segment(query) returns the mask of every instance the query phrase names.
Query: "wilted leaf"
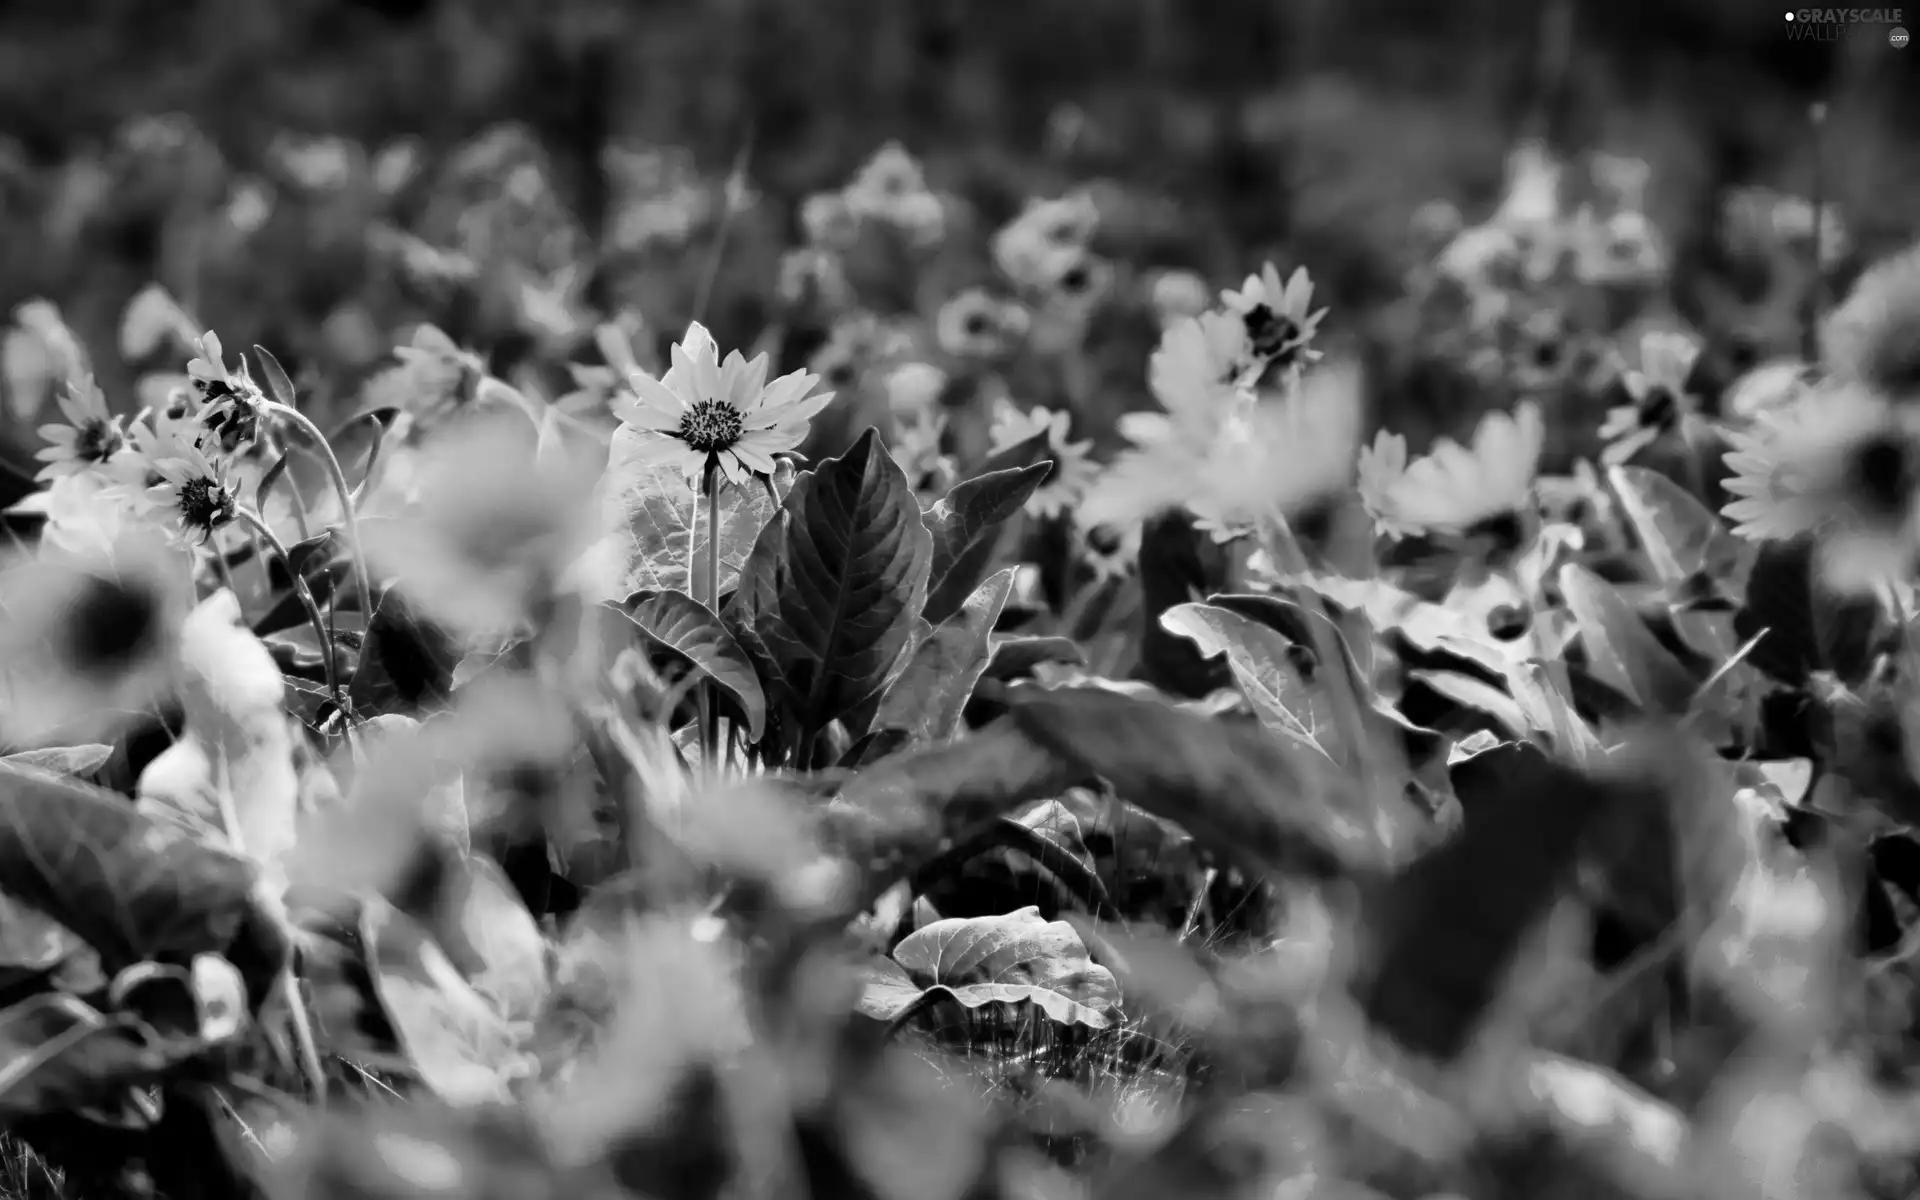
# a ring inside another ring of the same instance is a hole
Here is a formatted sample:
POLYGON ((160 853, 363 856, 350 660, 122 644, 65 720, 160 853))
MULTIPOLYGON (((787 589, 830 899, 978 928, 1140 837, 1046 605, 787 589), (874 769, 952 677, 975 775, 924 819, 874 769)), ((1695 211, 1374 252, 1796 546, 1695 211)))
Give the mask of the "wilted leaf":
POLYGON ((16 767, 44 770, 55 774, 83 778, 92 774, 105 764, 113 752, 110 746, 98 743, 73 746, 38 748, 0 757, 0 766, 16 767))
MULTIPOLYGON (((644 436, 624 426, 613 433, 601 499, 602 543, 593 551, 605 578, 599 582, 602 600, 616 600, 640 592, 678 591, 692 595, 696 578, 704 581, 708 551, 707 516, 703 503, 677 470, 648 465, 644 436), (689 545, 693 547, 694 575, 688 573, 689 545)), ((744 564, 776 507, 758 484, 746 487, 728 486, 721 491, 719 589, 722 596, 735 587, 744 564)))
POLYGON ((749 740, 758 743, 765 729, 766 704, 760 681, 746 653, 712 610, 680 591, 663 591, 648 597, 626 613, 652 644, 669 652, 719 687, 745 722, 749 740))
POLYGON ((370 900, 363 908, 361 931, 376 991, 403 1049, 424 1082, 448 1102, 464 1105, 508 1100, 508 1084, 522 1062, 514 1030, 462 977, 438 946, 412 921, 379 900, 370 900))
POLYGON ((999 916, 941 920, 911 934, 894 949, 894 962, 905 974, 904 986, 899 975, 880 967, 862 995, 860 1010, 878 1020, 897 1020, 924 992, 937 990, 971 1009, 989 1003, 1035 1003, 1055 1022, 1105 1028, 1121 997, 1111 972, 1092 963, 1078 934, 1064 921, 1044 922, 1035 906, 999 916))
POLYGON ((1578 565, 1568 564, 1561 568, 1559 579, 1562 591, 1579 624, 1579 635, 1593 675, 1651 713, 1680 714, 1688 709, 1696 684, 1682 665, 1661 645, 1630 605, 1607 583, 1578 565))
POLYGON ((725 616, 728 627, 760 663, 762 677, 774 686, 804 733, 815 732, 878 694, 909 641, 923 605, 932 544, 904 475, 870 429, 850 451, 799 477, 778 515, 761 534, 725 616))
MULTIPOLYGON (((1053 470, 1051 459, 1043 458, 1012 468, 985 470, 955 485, 945 497, 922 515, 933 540, 925 618, 938 625, 952 615, 973 591, 987 562, 975 562, 969 552, 1000 524, 1017 513, 1053 470)), ((1046 451, 1046 437, 1038 436, 1014 451, 1037 441, 1039 454, 1046 451)))
POLYGON ((1012 588, 1014 570, 1008 567, 982 583, 961 609, 915 647, 902 674, 890 684, 881 701, 874 726, 904 729, 920 740, 937 741, 951 736, 960 722, 962 712, 988 662, 990 635, 1012 588))

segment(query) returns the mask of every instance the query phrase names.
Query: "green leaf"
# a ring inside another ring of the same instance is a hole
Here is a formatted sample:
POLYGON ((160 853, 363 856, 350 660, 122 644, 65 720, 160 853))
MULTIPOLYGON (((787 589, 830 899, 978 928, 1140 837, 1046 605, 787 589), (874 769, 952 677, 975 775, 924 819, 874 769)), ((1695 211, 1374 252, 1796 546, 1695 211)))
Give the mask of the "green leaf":
POLYGON ((1558 579, 1568 606, 1578 622, 1580 639, 1594 677, 1623 694, 1647 712, 1675 715, 1687 712, 1696 684, 1684 667, 1663 647, 1633 609, 1606 581, 1574 563, 1562 566, 1558 579))
MULTIPOLYGON (((695 578, 703 588, 709 551, 708 518, 705 505, 678 470, 648 465, 645 436, 623 426, 613 434, 601 498, 602 539, 594 550, 598 598, 615 601, 638 592, 678 591, 693 595, 695 578), (693 553, 693 576, 688 571, 690 545, 693 553)), ((767 522, 774 516, 775 506, 760 483, 726 486, 721 490, 719 589, 722 596, 735 587, 742 568, 767 522)))
POLYGON ((989 662, 991 633, 1011 592, 1015 571, 1007 567, 980 585, 959 612, 934 629, 913 651, 905 669, 884 693, 873 725, 877 728, 899 728, 921 741, 938 741, 954 735, 972 690, 989 662))
POLYGON ((983 678, 1006 682, 1032 677, 1036 667, 1042 663, 1084 666, 1087 662, 1085 651, 1071 638, 1055 636, 999 636, 993 640, 993 652, 983 678))
POLYGON ((183 827, 153 817, 117 794, 39 771, 0 765, 0 887, 12 898, 48 916, 92 947, 109 975, 137 963, 153 960, 187 961, 199 953, 219 953, 239 965, 261 986, 276 976, 288 948, 283 933, 255 900, 257 871, 249 861, 197 841, 183 827))
POLYGON ((750 658, 714 612, 683 592, 671 590, 653 594, 626 613, 652 645, 670 653, 691 669, 712 682, 725 694, 746 726, 750 742, 759 742, 765 730, 766 704, 763 690, 750 658))
POLYGON ((508 1082, 522 1060, 514 1029, 461 975, 438 945, 412 920, 376 898, 363 906, 360 929, 376 994, 402 1048, 423 1082, 442 1098, 457 1105, 509 1100, 508 1082))
POLYGON ((13 767, 43 770, 58 775, 82 778, 92 775, 111 757, 112 747, 95 743, 73 746, 40 748, 23 751, 0 758, 0 767, 13 767))
POLYGON ((776 518, 766 526, 741 574, 739 587, 724 616, 729 628, 760 664, 762 679, 771 684, 804 735, 811 735, 878 694, 907 646, 924 605, 932 542, 903 473, 870 430, 846 453, 799 477, 776 518))
POLYGON ((400 590, 383 593, 365 637, 348 690, 349 703, 360 716, 407 712, 444 705, 451 695, 453 672, 461 659, 461 648, 451 636, 412 611, 400 590))
POLYGON ((989 1003, 1033 1004, 1055 1022, 1104 1030, 1120 1003, 1119 989, 1110 971, 1093 963, 1077 932, 1065 921, 1046 922, 1034 905, 999 916, 939 920, 911 934, 894 949, 894 961, 873 971, 859 1003, 861 1013, 880 1020, 898 1020, 932 993, 973 1009, 989 1003))
POLYGON ((275 356, 264 347, 257 344, 252 348, 262 368, 262 375, 271 396, 278 403, 288 408, 296 408, 296 391, 288 375, 275 356))
POLYGON ((539 926, 500 867, 484 855, 471 855, 459 861, 448 893, 457 917, 443 937, 446 950, 478 992, 509 1020, 531 1021, 548 995, 548 946, 539 926))
POLYGON ((81 1108, 116 1109, 126 1089, 158 1082, 175 1059, 151 1043, 150 1031, 131 1013, 103 1014, 75 996, 54 992, 32 996, 0 1012, 0 1122, 69 1113, 81 1108))
POLYGON ((1608 469, 1607 478, 1661 582, 1673 587, 1702 572, 1717 580, 1726 580, 1736 569, 1743 552, 1740 541, 1693 495, 1663 474, 1645 467, 1618 466, 1608 469))
MULTIPOLYGON (((980 581, 980 573, 990 564, 971 552, 995 528, 1019 511, 1052 471, 1051 460, 1046 459, 1021 466, 983 472, 955 485, 946 496, 922 515, 933 540, 925 618, 938 625, 956 612, 980 581)), ((1044 435, 1035 435, 1044 450, 1044 435)))
POLYGON ((1314 733, 1314 697, 1290 661, 1289 651, 1293 643, 1278 631, 1212 604, 1188 603, 1169 608, 1159 619, 1164 628, 1193 642, 1208 660, 1225 654, 1235 681, 1265 727, 1306 747, 1324 751, 1314 733))

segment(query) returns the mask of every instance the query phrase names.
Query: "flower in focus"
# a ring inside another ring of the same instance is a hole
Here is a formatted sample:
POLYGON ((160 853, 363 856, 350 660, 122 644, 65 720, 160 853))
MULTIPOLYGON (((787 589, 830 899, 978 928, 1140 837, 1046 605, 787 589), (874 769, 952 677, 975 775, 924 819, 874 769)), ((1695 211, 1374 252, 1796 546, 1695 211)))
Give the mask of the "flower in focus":
POLYGON ((1229 290, 1222 293, 1223 302, 1244 322, 1249 346, 1256 357, 1283 369, 1314 361, 1319 355, 1308 348, 1327 310, 1310 311, 1313 289, 1311 278, 1305 268, 1297 268, 1283 284, 1275 266, 1268 262, 1259 275, 1249 275, 1238 291, 1229 290))
POLYGON ((1858 383, 1894 400, 1920 397, 1920 245, 1915 245, 1876 263, 1860 276, 1844 303, 1828 317, 1823 333, 1823 358, 1838 376, 1858 383))
POLYGON ((1411 463, 1377 498, 1376 518, 1401 529, 1469 535, 1476 526, 1503 519, 1527 509, 1546 430, 1539 405, 1527 401, 1510 413, 1495 411, 1483 416, 1469 447, 1449 439, 1440 439, 1429 454, 1411 463))
POLYGON ((1608 443, 1601 460, 1606 466, 1622 464, 1664 435, 1680 428, 1696 409, 1698 400, 1687 391, 1687 383, 1701 350, 1697 342, 1682 334, 1655 330, 1643 336, 1640 348, 1641 368, 1626 372, 1621 381, 1633 403, 1610 409, 1599 435, 1608 443))
POLYGON ((1044 519, 1060 515, 1076 505, 1099 472, 1090 457, 1091 441, 1068 441, 1071 415, 1068 411, 1053 412, 1041 406, 1023 413, 1009 400, 1003 398, 996 404, 989 433, 990 449, 994 454, 1044 434, 1053 462, 1053 469, 1044 482, 1028 500, 1024 508, 1029 515, 1044 519))
POLYGON ((1010 352, 1027 333, 1030 323, 1026 311, 1017 303, 997 298, 983 288, 973 287, 957 293, 943 305, 935 321, 936 339, 944 352, 960 358, 995 358, 1010 352))
POLYGON ((93 469, 120 452, 125 442, 120 419, 109 412, 104 394, 88 374, 68 383, 67 394, 57 402, 68 423, 43 425, 36 432, 52 444, 37 452, 35 457, 46 464, 35 477, 44 481, 93 469))
POLYGON ((161 481, 146 490, 147 504, 164 512, 190 542, 205 544, 215 532, 231 523, 237 514, 236 488, 229 482, 226 462, 213 460, 197 446, 176 438, 157 447, 156 455, 148 464, 161 481))
POLYGON ((1246 406, 1222 418, 1210 438, 1190 429, 1123 453, 1088 490, 1077 516, 1089 526, 1130 527, 1171 508, 1184 507, 1222 539, 1275 514, 1290 514, 1351 485, 1363 416, 1358 369, 1347 365, 1314 371, 1282 399, 1246 406))
POLYGON ((769 360, 764 353, 749 362, 735 350, 722 361, 716 343, 704 327, 695 322, 671 352, 672 366, 661 379, 640 371, 630 378, 636 397, 616 402, 613 410, 622 423, 654 437, 657 464, 678 467, 696 487, 706 472, 717 469, 735 484, 744 484, 751 475, 771 476, 775 454, 793 450, 807 437, 811 419, 834 398, 831 392, 812 394, 819 377, 799 370, 767 383, 769 360))
POLYGON ((56 734, 71 736, 83 725, 90 736, 111 736, 113 727, 136 717, 163 696, 170 681, 173 653, 189 594, 186 577, 163 552, 147 543, 123 541, 107 552, 61 557, 17 557, 0 569, 0 737, 12 742, 37 742, 56 734))
POLYGON ((209 331, 194 342, 197 356, 188 362, 188 378, 202 402, 200 418, 205 427, 217 436, 223 449, 231 454, 256 440, 265 399, 247 375, 243 358, 241 373, 236 375, 225 365, 220 341, 216 333, 209 331))

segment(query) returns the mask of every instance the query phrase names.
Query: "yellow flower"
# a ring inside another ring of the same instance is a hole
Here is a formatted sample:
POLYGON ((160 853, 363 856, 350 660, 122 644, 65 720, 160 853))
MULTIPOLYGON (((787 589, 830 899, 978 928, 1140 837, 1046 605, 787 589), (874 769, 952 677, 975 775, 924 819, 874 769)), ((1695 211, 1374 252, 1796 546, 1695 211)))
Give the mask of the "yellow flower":
POLYGON ((159 446, 149 465, 161 480, 146 490, 147 504, 164 512, 188 541, 203 544, 218 530, 232 523, 237 512, 236 490, 230 482, 226 461, 213 459, 196 446, 178 439, 159 446))
POLYGON ((1357 487, 1363 505, 1381 534, 1397 538, 1418 532, 1414 526, 1400 524, 1394 517, 1389 498, 1392 488, 1406 472, 1408 461, 1408 447, 1405 437, 1383 429, 1377 433, 1373 442, 1359 450, 1357 473, 1357 487))
POLYGON ((1665 434, 1680 428, 1697 409, 1697 399, 1686 388, 1700 350, 1698 343, 1685 335, 1666 331, 1650 331, 1641 338, 1639 369, 1626 372, 1621 379, 1633 403, 1610 409, 1599 435, 1608 443, 1601 460, 1606 466, 1622 464, 1665 434))
POLYGON ((722 362, 716 343, 704 327, 694 322, 681 342, 671 349, 671 367, 661 379, 640 371, 629 377, 636 397, 615 402, 614 411, 621 422, 653 438, 656 463, 678 468, 697 487, 708 470, 717 470, 734 483, 743 484, 754 475, 772 476, 775 454, 794 450, 806 437, 811 419, 834 398, 831 392, 812 394, 818 377, 799 370, 767 383, 768 359, 764 353, 749 362, 735 350, 722 362))
POLYGON ((1036 407, 1024 413, 1004 397, 996 403, 989 435, 990 450, 996 453, 1044 433, 1054 462, 1053 471, 1025 504, 1027 514, 1044 519, 1062 514, 1077 504, 1099 472, 1090 455, 1091 441, 1068 441, 1071 413, 1036 407))
POLYGON ((941 452, 941 442, 947 426, 946 414, 935 410, 924 410, 915 415, 896 418, 893 437, 890 441, 890 454, 916 489, 939 489, 951 478, 954 468, 953 460, 941 452))
POLYGON ((125 444, 121 421, 108 411, 105 396, 89 374, 67 384, 67 395, 59 399, 59 407, 69 423, 41 425, 37 433, 52 444, 36 453, 36 458, 46 464, 35 477, 41 481, 92 470, 117 454, 125 444))
POLYGON ((1164 329, 1182 320, 1197 317, 1211 309, 1212 295, 1205 280, 1196 272, 1180 269, 1169 269, 1157 272, 1152 276, 1149 287, 1150 302, 1164 329))
POLYGON ((1045 286, 1046 264, 1059 249, 1086 248, 1090 245, 1099 222, 1099 212, 1090 194, 1080 192, 1050 200, 1030 200, 1021 213, 994 235, 991 248, 996 267, 1016 285, 1036 290, 1045 286))
POLYGON ((1247 372, 1252 353, 1244 321, 1228 313, 1209 311, 1196 318, 1178 321, 1166 330, 1148 365, 1149 388, 1165 409, 1164 413, 1138 412, 1121 415, 1117 427, 1134 445, 1144 447, 1179 435, 1210 442, 1225 417, 1239 411, 1249 403, 1239 380, 1247 372))
POLYGON ((995 358, 1011 352, 1027 334, 1031 323, 1026 310, 1016 302, 997 298, 983 288, 972 287, 955 294, 942 307, 935 320, 936 340, 944 352, 959 358, 995 358))
POLYGON ((1469 448, 1449 439, 1440 439, 1429 454, 1411 463, 1399 479, 1386 486, 1378 502, 1380 518, 1402 529, 1464 534, 1476 526, 1526 509, 1546 432, 1539 406, 1529 401, 1518 406, 1512 414, 1494 411, 1482 418, 1469 448))
POLYGON ((1837 375, 1896 399, 1920 396, 1920 244, 1878 261, 1859 277, 1846 301, 1828 317, 1823 333, 1823 357, 1837 375))
POLYGON ((1251 352, 1262 360, 1284 368, 1314 361, 1319 355, 1308 348, 1327 309, 1311 311, 1313 284, 1305 267, 1298 268, 1283 283, 1273 263, 1266 264, 1260 274, 1248 276, 1238 291, 1226 290, 1221 296, 1230 311, 1243 320, 1251 352))
POLYGON ((194 341, 197 356, 188 362, 188 377, 202 402, 200 418, 205 427, 219 438, 222 448, 232 453, 253 442, 257 436, 264 397, 250 379, 242 359, 242 371, 235 375, 224 363, 221 343, 216 333, 210 331, 194 341))

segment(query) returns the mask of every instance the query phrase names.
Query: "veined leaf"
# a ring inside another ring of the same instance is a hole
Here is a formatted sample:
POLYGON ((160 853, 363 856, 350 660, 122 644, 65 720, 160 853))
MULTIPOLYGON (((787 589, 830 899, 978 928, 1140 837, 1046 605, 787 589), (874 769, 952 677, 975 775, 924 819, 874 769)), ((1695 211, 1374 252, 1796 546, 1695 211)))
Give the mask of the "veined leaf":
POLYGON ((909 641, 925 600, 932 542, 905 476, 870 428, 848 453, 800 476, 775 519, 761 532, 724 619, 804 732, 815 732, 879 694, 909 641))
MULTIPOLYGON (((694 591, 693 579, 704 580, 709 549, 706 505, 678 471, 649 463, 645 436, 623 426, 613 433, 601 497, 601 540, 591 551, 596 598, 615 601, 638 592, 694 591), (689 546, 693 547, 694 576, 688 572, 689 546)), ((742 567, 776 508, 763 486, 752 485, 723 487, 719 500, 721 516, 719 586, 721 596, 735 587, 742 567)))
POLYGON ((914 650, 904 671, 885 691, 873 726, 903 729, 922 741, 939 741, 952 735, 977 681, 989 662, 991 633, 1011 591, 1015 569, 1006 568, 982 583, 959 611, 932 631, 914 650))
MULTIPOLYGON (((971 552, 993 530, 1017 512, 1053 471, 1051 459, 1043 457, 1017 466, 986 470, 955 485, 944 498, 922 515, 933 540, 925 617, 937 625, 958 610, 979 582, 981 574, 990 564, 971 552)), ((1047 444, 1044 434, 1001 453, 1027 450, 1044 455, 1047 444)))
POLYGON ((1208 660, 1225 654, 1236 682, 1265 727, 1306 747, 1324 751, 1308 722, 1313 720, 1313 696, 1289 660, 1288 651, 1292 644, 1284 635, 1237 614, 1210 604, 1188 603, 1169 608, 1159 619, 1164 628, 1193 642, 1208 660))
POLYGON ((859 1006, 862 1013, 879 1020, 896 1021, 926 999, 950 997, 969 1009, 992 1003, 1033 1003, 1056 1022, 1105 1029, 1120 1000, 1117 983, 1109 970, 1094 964, 1077 932, 1066 921, 1045 922, 1034 905, 1000 916, 940 920, 907 936, 895 949, 892 961, 871 968, 859 1006))
POLYGON ((1742 555, 1741 544, 1699 500, 1667 476, 1645 467, 1617 466, 1608 469, 1607 478, 1661 582, 1672 587, 1701 572, 1723 582, 1735 571, 1742 555))
POLYGON ((758 742, 765 731, 766 700, 750 659, 713 611, 684 593, 670 590, 656 593, 626 612, 652 645, 671 653, 720 688, 743 719, 750 742, 758 742))
POLYGON ((1567 564, 1560 569, 1559 584, 1578 622, 1580 638, 1594 676, 1651 713, 1683 714, 1690 705, 1695 683, 1684 668, 1658 641, 1632 608, 1609 584, 1576 564, 1567 564))

